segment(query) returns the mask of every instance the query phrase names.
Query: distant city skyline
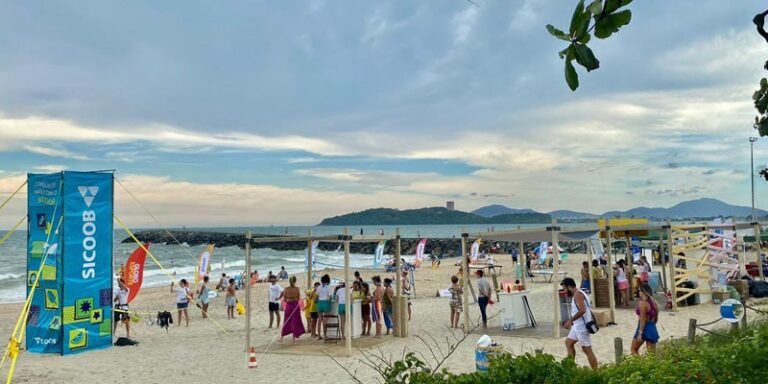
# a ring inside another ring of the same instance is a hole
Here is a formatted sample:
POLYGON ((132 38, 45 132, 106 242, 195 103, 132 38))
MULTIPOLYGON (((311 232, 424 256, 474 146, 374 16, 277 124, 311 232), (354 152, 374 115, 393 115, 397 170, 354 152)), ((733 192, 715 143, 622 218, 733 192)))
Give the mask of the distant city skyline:
MULTIPOLYGON (((598 213, 641 206, 668 207, 685 200, 709 196, 736 205, 750 205, 749 138, 754 114, 751 96, 764 72, 768 46, 754 31, 751 18, 766 7, 763 1, 751 0, 726 4, 713 0, 648 1, 632 2, 633 22, 612 39, 590 43, 602 64, 598 72, 580 73, 581 87, 575 94, 567 89, 557 53, 563 47, 545 31, 545 24, 567 25, 573 7, 556 0, 486 1, 442 1, 367 3, 322 1, 266 3, 235 1, 225 4, 196 1, 172 9, 147 0, 119 6, 88 0, 75 5, 5 1, 0 8, 0 85, 0 200, 24 181, 26 172, 115 169, 118 178, 165 226, 280 225, 317 224, 322 218, 379 206, 404 209, 443 205, 454 200, 457 210, 468 211, 494 203, 546 212, 561 209, 598 213)), ((117 185, 117 213, 134 226, 152 226, 155 222, 117 185)), ((0 212, 0 228, 11 227, 26 210, 22 196, 0 212)), ((755 142, 755 165, 762 169, 768 161, 768 140, 755 142)), ((765 208, 766 181, 756 177, 756 207, 765 208)))

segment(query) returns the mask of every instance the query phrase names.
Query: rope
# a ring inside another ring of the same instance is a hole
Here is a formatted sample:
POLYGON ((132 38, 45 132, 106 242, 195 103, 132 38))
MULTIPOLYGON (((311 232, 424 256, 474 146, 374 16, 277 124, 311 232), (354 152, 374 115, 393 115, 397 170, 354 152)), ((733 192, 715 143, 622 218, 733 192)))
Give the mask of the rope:
POLYGON ((745 307, 754 311, 755 312, 762 314, 768 314, 768 311, 758 309, 745 304, 744 303, 744 307, 745 307))
POLYGON ((128 190, 120 180, 116 177, 114 177, 115 180, 131 197, 155 222, 159 226, 179 245, 183 247, 190 259, 194 261, 197 266, 198 260, 191 254, 187 248, 182 246, 182 243, 165 227, 161 224, 157 218, 141 203, 132 192, 128 190))
POLYGON ((25 180, 2 204, 0 204, 0 210, 2 210, 10 201, 23 187, 27 185, 27 180, 25 180))
MULTIPOLYGON (((172 273, 168 272, 155 256, 147 249, 141 241, 139 241, 133 233, 119 217, 115 215, 114 218, 115 220, 126 232, 153 261, 170 280, 175 284, 179 284, 175 278, 172 273)), ((206 318, 209 319, 225 333, 229 333, 222 325, 211 317, 207 316, 206 318)), ((195 305, 199 304, 192 298, 188 299, 195 305)))
MULTIPOLYGON (((29 294, 23 306, 20 314, 6 348, 6 352, 0 362, 0 370, 9 356, 11 359, 11 364, 8 374, 6 384, 10 384, 12 380, 18 356, 20 342, 23 337, 27 323, 22 320, 28 317, 28 313, 31 307, 31 302, 38 286, 42 270, 49 255, 48 248, 46 247, 40 266, 36 274, 35 279, 29 294)), ((61 225, 63 221, 63 214, 60 218, 55 230, 49 231, 46 238, 46 246, 50 241, 52 234, 58 234, 61 225)), ((57 199, 52 216, 55 220, 59 206, 59 201, 62 199, 57 199)), ((63 183, 60 183, 59 190, 60 196, 63 192, 63 183)), ((11 196, 15 195, 21 188, 20 186, 11 196)))
POLYGON ((26 219, 27 217, 25 214, 19 221, 16 225, 14 225, 10 231, 4 236, 0 239, 0 245, 2 245, 18 228, 26 219))
POLYGON ((716 323, 724 319, 722 317, 718 319, 710 322, 709 323, 697 324, 697 327, 701 327, 711 325, 716 323))

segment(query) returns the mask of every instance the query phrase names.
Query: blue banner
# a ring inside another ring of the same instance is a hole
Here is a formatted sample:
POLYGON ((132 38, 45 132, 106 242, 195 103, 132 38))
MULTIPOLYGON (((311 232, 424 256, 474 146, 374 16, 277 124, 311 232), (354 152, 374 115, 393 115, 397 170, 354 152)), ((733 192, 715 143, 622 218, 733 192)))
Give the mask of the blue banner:
POLYGON ((89 172, 64 172, 63 200, 64 204, 63 253, 64 264, 63 273, 62 312, 63 319, 62 336, 62 351, 64 355, 112 346, 112 318, 113 272, 112 263, 113 241, 113 173, 89 172))
POLYGON ((62 353, 62 341, 60 332, 62 324, 60 304, 61 284, 62 247, 60 233, 63 206, 62 201, 62 173, 44 175, 28 174, 28 223, 27 256, 27 295, 34 293, 30 306, 26 328, 26 349, 31 352, 42 353, 62 353))

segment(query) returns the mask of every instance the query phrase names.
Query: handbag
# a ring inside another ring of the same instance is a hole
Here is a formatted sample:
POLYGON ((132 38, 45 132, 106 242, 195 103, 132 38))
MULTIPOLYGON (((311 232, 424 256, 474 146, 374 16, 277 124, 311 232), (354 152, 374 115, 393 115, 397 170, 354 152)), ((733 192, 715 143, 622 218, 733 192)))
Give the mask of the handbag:
MULTIPOLYGON (((590 314, 590 316, 592 320, 590 322, 586 322, 583 315, 581 319, 584 323, 587 330, 590 334, 595 334, 599 331, 599 327, 595 321, 594 316, 591 310, 591 306, 590 306, 588 301, 586 300, 584 301, 587 302, 587 308, 590 314)), ((578 305, 576 305, 577 307, 578 309, 578 305)), ((584 292, 581 293, 584 294, 584 292)), ((585 297, 586 298, 586 294, 585 297)))

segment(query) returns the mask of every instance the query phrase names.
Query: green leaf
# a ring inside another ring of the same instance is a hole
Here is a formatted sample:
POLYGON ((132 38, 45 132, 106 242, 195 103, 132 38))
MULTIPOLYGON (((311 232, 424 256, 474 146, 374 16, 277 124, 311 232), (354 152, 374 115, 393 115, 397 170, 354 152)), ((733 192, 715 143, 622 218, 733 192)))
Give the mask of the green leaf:
POLYGON ((580 27, 582 17, 584 13, 584 0, 579 0, 572 16, 572 19, 570 25, 570 36, 575 36, 578 31, 580 27))
POLYGON ((628 5, 633 1, 631 0, 606 0, 605 6, 604 9, 606 15, 612 14, 613 13, 620 8, 621 8, 628 5))
POLYGON ((570 45, 569 47, 557 53, 559 54, 560 59, 564 59, 567 55, 570 48, 570 45))
POLYGON ((766 136, 768 136, 768 120, 762 120, 758 125, 758 130, 759 134, 761 137, 766 136))
POLYGON ((575 57, 577 62, 581 65, 586 68, 588 72, 599 68, 599 60, 595 56, 592 51, 588 46, 580 44, 574 44, 575 57))
POLYGON ((578 41, 579 43, 584 44, 588 44, 591 39, 591 35, 588 33, 584 33, 578 41))
POLYGON ((552 25, 548 24, 546 27, 547 31, 553 36, 559 39, 566 41, 570 41, 570 37, 564 32, 560 30, 552 25))
POLYGON ((594 0, 587 8, 590 13, 594 16, 598 16, 602 11, 603 7, 602 6, 602 0, 594 0))
POLYGON ((565 75, 566 81, 570 89, 574 91, 579 87, 579 83, 578 76, 570 58, 565 60, 565 75))
POLYGON ((602 39, 608 38, 614 33, 618 32, 621 27, 630 23, 632 14, 630 10, 625 10, 620 12, 598 19, 595 26, 594 31, 595 37, 602 39))
POLYGON ((760 85, 761 89, 759 89, 763 92, 766 92, 768 89, 768 79, 764 78, 763 77, 760 81, 760 85))

